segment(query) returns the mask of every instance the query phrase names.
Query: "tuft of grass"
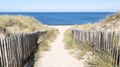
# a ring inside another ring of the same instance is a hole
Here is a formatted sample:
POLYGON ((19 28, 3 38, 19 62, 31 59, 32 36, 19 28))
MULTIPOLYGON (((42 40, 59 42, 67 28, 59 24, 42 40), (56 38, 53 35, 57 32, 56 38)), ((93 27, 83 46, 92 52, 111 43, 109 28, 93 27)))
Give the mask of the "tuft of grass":
POLYGON ((56 37, 56 36, 58 33, 58 31, 56 29, 52 28, 46 32, 43 36, 39 38, 38 43, 41 51, 45 51, 49 50, 49 45, 48 44, 53 41, 56 37), (42 40, 42 41, 41 42, 41 40, 42 40))
POLYGON ((80 30, 85 29, 89 29, 96 24, 86 24, 82 25, 75 25, 67 30, 66 32, 65 30, 64 37, 64 41, 66 45, 64 46, 69 49, 76 48, 78 49, 82 47, 81 46, 77 46, 79 45, 73 41, 72 36, 72 31, 70 30, 77 28, 78 29, 82 29, 80 30))
MULTIPOLYGON (((69 50, 76 58, 81 59, 83 59, 81 58, 85 55, 89 48, 88 46, 84 46, 82 45, 83 43, 79 44, 75 42, 72 38, 72 31, 71 30, 75 28, 82 29, 86 29, 87 28, 88 29, 92 26, 94 25, 88 24, 84 25, 76 25, 70 28, 66 31, 65 30, 64 36, 65 48, 69 50)), ((85 44, 86 43, 84 43, 84 44, 85 44)))
POLYGON ((87 65, 89 65, 91 67, 114 67, 111 65, 113 64, 109 62, 109 61, 101 59, 98 55, 91 55, 93 56, 89 56, 87 60, 87 65))
POLYGON ((70 29, 66 31, 65 30, 64 37, 64 41, 66 45, 65 44, 65 48, 70 49, 74 48, 74 46, 72 40, 72 36, 71 38, 72 34, 72 33, 70 29))
POLYGON ((78 51, 79 52, 75 53, 76 54, 76 58, 80 60, 81 59, 83 59, 83 57, 86 53, 86 51, 80 51, 82 50, 78 51))
POLYGON ((50 46, 49 43, 53 41, 54 41, 54 40, 59 32, 55 29, 53 28, 49 28, 49 30, 44 34, 42 35, 44 36, 39 37, 39 39, 37 43, 38 43, 38 48, 35 55, 35 59, 33 60, 38 61, 36 60, 42 56, 39 55, 43 55, 41 53, 45 51, 48 51, 50 46), (41 40, 42 40, 42 41, 41 42, 41 40))
POLYGON ((72 28, 71 26, 71 28, 66 31, 65 30, 64 36, 64 40, 63 40, 65 43, 65 48, 68 49, 79 49, 80 48, 79 45, 78 46, 74 40, 73 42, 72 35, 72 30, 71 32, 72 28))
POLYGON ((120 11, 118 12, 108 16, 104 19, 102 19, 100 23, 101 23, 105 24, 110 23, 115 20, 119 20, 120 18, 120 11))

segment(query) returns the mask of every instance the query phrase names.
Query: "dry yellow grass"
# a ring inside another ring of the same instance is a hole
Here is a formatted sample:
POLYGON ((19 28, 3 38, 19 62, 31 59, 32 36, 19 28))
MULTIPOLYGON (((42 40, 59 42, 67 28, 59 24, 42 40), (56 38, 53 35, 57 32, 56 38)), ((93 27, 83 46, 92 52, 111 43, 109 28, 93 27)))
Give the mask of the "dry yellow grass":
POLYGON ((101 29, 110 30, 119 31, 120 27, 120 12, 116 13, 113 14, 108 16, 100 21, 98 21, 100 22, 95 25, 97 26, 92 27, 92 29, 97 30, 97 29, 101 29))
POLYGON ((87 23, 89 24, 77 25, 76 25, 71 28, 75 28, 83 30, 88 30, 95 26, 97 24, 93 24, 87 23))
POLYGON ((0 30, 5 29, 7 30, 5 31, 11 32, 9 33, 16 32, 17 31, 18 33, 18 31, 24 33, 28 32, 32 32, 36 30, 40 30, 47 29, 49 28, 47 26, 42 24, 32 17, 18 15, 18 16, 5 15, 1 15, 0 18, 0 30))
POLYGON ((77 43, 73 41, 71 35, 72 37, 72 33, 71 30, 75 28, 83 30, 87 29, 85 30, 87 30, 91 28, 91 27, 95 25, 96 24, 85 24, 83 25, 75 25, 70 28, 64 33, 64 37, 65 47, 67 50, 68 48, 71 54, 72 52, 72 56, 73 55, 78 59, 82 59, 82 58, 86 53, 88 49, 87 49, 84 47, 80 46, 80 44, 77 44, 77 43))

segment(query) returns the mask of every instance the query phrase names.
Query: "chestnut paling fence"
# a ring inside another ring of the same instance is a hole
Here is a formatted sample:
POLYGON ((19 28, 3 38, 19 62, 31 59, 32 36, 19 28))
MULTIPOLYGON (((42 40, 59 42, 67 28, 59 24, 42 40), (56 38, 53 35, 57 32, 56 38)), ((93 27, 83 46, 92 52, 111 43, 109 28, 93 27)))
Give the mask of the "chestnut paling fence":
POLYGON ((91 49, 93 53, 97 53, 98 56, 104 60, 108 60, 106 61, 112 64, 112 67, 120 67, 120 32, 118 32, 107 30, 98 30, 100 31, 94 30, 95 31, 89 30, 85 30, 73 29, 72 32, 72 37, 74 41, 75 42, 79 44, 81 46, 89 46, 91 49))
POLYGON ((1 38, 0 39, 0 67, 24 67, 24 65, 28 60, 31 55, 34 51, 37 46, 37 43, 38 37, 43 35, 46 31, 36 31, 36 32, 24 34, 15 33, 13 34, 9 37, 3 38, 5 39, 1 38))

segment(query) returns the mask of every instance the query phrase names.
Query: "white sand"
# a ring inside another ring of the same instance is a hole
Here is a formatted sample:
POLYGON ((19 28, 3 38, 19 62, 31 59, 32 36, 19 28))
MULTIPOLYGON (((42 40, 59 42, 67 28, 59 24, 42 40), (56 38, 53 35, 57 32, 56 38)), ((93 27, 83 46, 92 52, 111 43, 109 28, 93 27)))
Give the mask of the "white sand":
POLYGON ((51 43, 50 46, 51 44, 50 51, 48 51, 44 53, 43 54, 41 58, 40 57, 36 63, 35 61, 35 66, 33 67, 84 67, 84 62, 83 64, 84 60, 80 60, 82 61, 75 59, 77 58, 75 58, 70 54, 69 53, 64 47, 65 44, 63 43, 64 33, 69 27, 72 27, 70 26, 50 26, 53 27, 57 28, 60 32, 60 33, 54 41, 54 42, 51 43))

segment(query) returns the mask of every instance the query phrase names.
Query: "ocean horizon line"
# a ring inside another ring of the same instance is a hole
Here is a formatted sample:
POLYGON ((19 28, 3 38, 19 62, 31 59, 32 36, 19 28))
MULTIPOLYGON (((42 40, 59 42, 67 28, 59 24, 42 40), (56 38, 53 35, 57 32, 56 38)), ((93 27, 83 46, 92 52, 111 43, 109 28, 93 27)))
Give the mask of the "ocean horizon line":
POLYGON ((20 11, 22 12, 17 11, 19 12, 15 11, 16 12, 0 12, 1 13, 117 13, 113 11, 105 12, 107 11, 102 11, 96 12, 98 11, 94 12, 95 11, 91 12, 93 11, 87 12, 24 12, 20 11))
POLYGON ((0 12, 0 15, 14 15, 14 16, 18 15, 29 16, 34 18, 38 20, 36 21, 38 21, 44 24, 51 25, 72 25, 76 24, 74 25, 79 24, 94 23, 96 23, 100 20, 104 18, 109 15, 113 14, 115 12, 0 12))

